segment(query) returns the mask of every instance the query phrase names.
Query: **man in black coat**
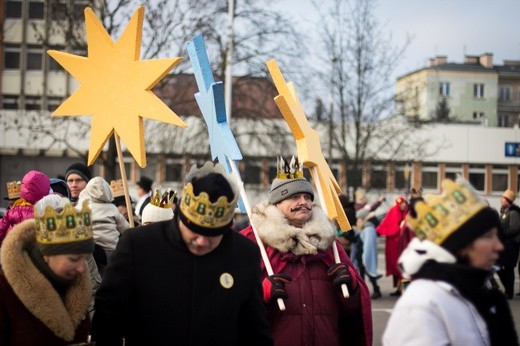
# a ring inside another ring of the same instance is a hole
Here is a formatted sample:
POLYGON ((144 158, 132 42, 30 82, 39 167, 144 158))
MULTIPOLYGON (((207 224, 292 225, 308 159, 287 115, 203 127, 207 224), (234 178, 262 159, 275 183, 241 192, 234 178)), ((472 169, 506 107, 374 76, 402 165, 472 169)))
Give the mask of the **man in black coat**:
POLYGON ((516 198, 516 192, 512 190, 508 189, 503 194, 501 198, 501 205, 500 214, 501 228, 499 232, 500 239, 504 245, 504 249, 501 253, 498 263, 500 267, 498 274, 501 281, 504 287, 506 296, 510 299, 512 299, 514 294, 514 280, 515 278, 514 269, 518 261, 520 249, 520 208, 513 202, 516 198))
POLYGON ((238 186, 219 164, 206 163, 202 168, 192 168, 186 179, 187 183, 179 200, 174 219, 128 230, 123 234, 105 274, 102 285, 97 294, 92 332, 96 345, 121 345, 124 337, 126 346, 139 345, 273 345, 265 315, 259 269, 260 257, 258 247, 251 241, 230 229, 238 196, 238 186))

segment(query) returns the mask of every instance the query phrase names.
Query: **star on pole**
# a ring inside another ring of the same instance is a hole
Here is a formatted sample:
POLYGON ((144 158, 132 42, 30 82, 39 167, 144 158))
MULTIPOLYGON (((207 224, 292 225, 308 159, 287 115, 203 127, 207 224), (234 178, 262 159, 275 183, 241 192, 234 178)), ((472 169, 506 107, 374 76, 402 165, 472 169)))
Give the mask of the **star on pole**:
POLYGON ((144 7, 140 6, 135 12, 118 41, 114 42, 90 7, 85 9, 85 18, 88 48, 88 58, 54 50, 47 51, 60 65, 79 81, 80 87, 53 112, 52 116, 91 115, 92 119, 88 164, 93 164, 110 136, 115 133, 121 138, 140 167, 146 167, 143 117, 182 127, 188 126, 175 113, 154 94, 151 90, 170 70, 182 60, 182 57, 148 60, 140 60, 144 7))
MULTIPOLYGON (((200 109, 208 129, 211 154, 213 160, 218 159, 219 163, 223 164, 228 173, 232 174, 233 170, 229 159, 233 161, 241 160, 243 158, 235 138, 227 121, 225 105, 223 82, 215 82, 212 72, 203 37, 199 34, 194 37, 187 45, 188 54, 193 67, 194 73, 199 91, 195 95, 196 101, 200 109)), ((241 196, 238 205, 241 211, 245 211, 245 207, 243 199, 246 196, 241 196)), ((237 179, 241 179, 239 175, 237 179)))
POLYGON ((187 45, 187 50, 193 67, 194 73, 199 91, 195 94, 195 98, 198 104, 208 128, 211 153, 213 160, 217 159, 222 164, 227 163, 227 158, 234 160, 242 160, 242 155, 234 136, 227 121, 225 106, 223 82, 215 82, 202 36, 199 34, 192 39, 187 45))
POLYGON ((273 59, 267 62, 267 66, 272 77, 279 94, 274 99, 295 138, 297 147, 298 157, 310 170, 314 181, 321 186, 323 197, 325 203, 324 207, 330 219, 335 219, 342 230, 347 232, 351 227, 339 200, 338 194, 341 190, 322 153, 319 135, 315 130, 311 128, 306 117, 292 82, 287 84, 275 60, 273 59), (312 169, 316 166, 316 170, 312 169))

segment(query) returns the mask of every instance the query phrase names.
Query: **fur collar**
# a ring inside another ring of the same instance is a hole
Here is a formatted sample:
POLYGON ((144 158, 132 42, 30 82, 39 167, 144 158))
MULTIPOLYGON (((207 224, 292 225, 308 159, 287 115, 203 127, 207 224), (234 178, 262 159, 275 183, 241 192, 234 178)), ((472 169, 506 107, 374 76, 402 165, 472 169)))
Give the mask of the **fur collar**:
POLYGON ((29 219, 19 224, 13 228, 5 239, 1 249, 0 258, 5 276, 13 290, 22 303, 35 317, 41 321, 57 336, 67 341, 73 341, 76 330, 81 321, 85 319, 92 294, 89 277, 88 270, 69 288, 63 301, 47 279, 43 276, 33 263, 26 249, 31 247, 35 240, 35 219, 29 219))
POLYGON ((311 255, 316 254, 318 250, 324 251, 331 246, 335 238, 335 231, 332 224, 319 206, 313 205, 312 215, 309 221, 305 224, 303 228, 298 228, 290 225, 281 211, 275 206, 268 202, 264 202, 253 208, 252 215, 252 223, 257 231, 263 243, 283 253, 291 252, 296 255, 311 255))

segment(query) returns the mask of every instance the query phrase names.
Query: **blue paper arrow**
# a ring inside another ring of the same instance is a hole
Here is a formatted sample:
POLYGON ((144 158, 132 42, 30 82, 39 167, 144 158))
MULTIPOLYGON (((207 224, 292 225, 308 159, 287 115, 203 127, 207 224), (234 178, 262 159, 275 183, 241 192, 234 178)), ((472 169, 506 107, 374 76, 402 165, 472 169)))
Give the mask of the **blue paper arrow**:
MULTIPOLYGON (((208 129, 211 153, 213 160, 217 159, 225 168, 228 173, 232 175, 232 170, 228 158, 234 161, 239 160, 243 158, 234 136, 228 123, 226 115, 223 82, 214 82, 214 80, 202 35, 198 34, 187 45, 187 50, 193 67, 194 73, 199 91, 195 95, 195 99, 201 111, 208 129)), ((245 208, 241 199, 238 205, 242 212, 245 212, 245 208)))

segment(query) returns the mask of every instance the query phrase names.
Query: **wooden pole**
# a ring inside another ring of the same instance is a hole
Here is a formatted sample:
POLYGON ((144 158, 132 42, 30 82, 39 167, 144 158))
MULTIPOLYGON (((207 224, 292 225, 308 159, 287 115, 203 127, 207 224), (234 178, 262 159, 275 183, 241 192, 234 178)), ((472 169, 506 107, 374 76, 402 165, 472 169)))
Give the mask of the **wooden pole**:
POLYGON ((114 135, 119 163, 119 164, 124 191, 126 207, 127 207, 129 221, 130 227, 134 228, 134 221, 132 207, 130 198, 128 190, 128 186, 126 174, 121 147, 120 140, 119 136, 114 131, 114 135))
MULTIPOLYGON (((262 259, 266 269, 268 275, 273 275, 274 273, 264 246, 261 240, 255 227, 252 222, 252 217, 251 208, 245 191, 243 182, 239 174, 238 169, 233 159, 227 158, 231 168, 233 174, 239 183, 240 187, 240 193, 242 200, 252 227, 253 232, 256 238, 257 243, 260 250, 262 259)), ((279 298, 278 297, 277 302, 280 310, 285 312, 285 305, 283 299, 279 298)))
MULTIPOLYGON (((316 186, 321 205, 325 212, 329 215, 327 208, 327 206, 323 197, 323 192, 321 184, 319 180, 319 178, 317 166, 313 166, 311 169, 312 171, 312 175, 316 181, 316 186)), ((338 246, 336 241, 334 241, 332 245, 334 255, 335 263, 340 263, 339 253, 337 247, 338 246)), ((349 298, 349 293, 348 288, 346 284, 342 284, 341 287, 344 298, 349 298)))

